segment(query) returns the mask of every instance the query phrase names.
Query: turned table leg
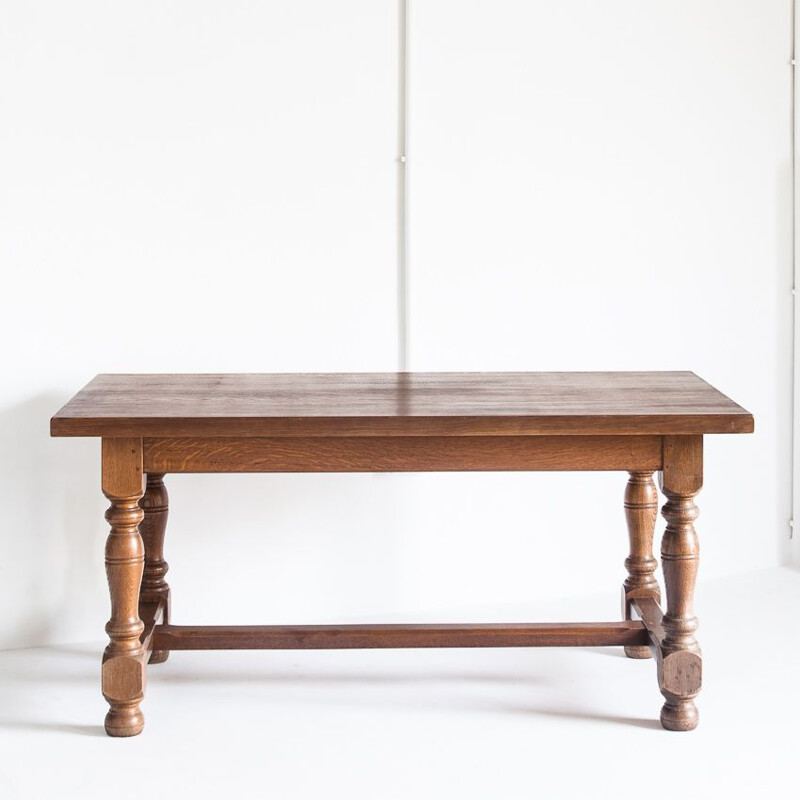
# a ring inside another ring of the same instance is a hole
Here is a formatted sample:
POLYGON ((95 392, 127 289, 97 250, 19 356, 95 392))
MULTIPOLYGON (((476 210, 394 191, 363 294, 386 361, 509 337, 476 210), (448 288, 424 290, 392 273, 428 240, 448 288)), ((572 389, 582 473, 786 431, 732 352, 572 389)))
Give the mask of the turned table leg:
POLYGON ((695 634, 698 624, 693 612, 693 600, 699 557, 699 545, 693 523, 699 514, 694 499, 702 485, 702 436, 670 436, 664 438, 664 461, 662 477, 662 489, 667 499, 662 511, 667 523, 662 542, 661 552, 667 607, 662 619, 663 633, 661 667, 659 671, 660 686, 665 699, 661 714, 662 725, 667 729, 681 731, 694 729, 698 723, 698 713, 694 701, 701 687, 702 660, 695 634))
MULTIPOLYGON (((145 515, 140 525, 140 532, 144 543, 145 561, 140 596, 140 603, 160 603, 162 610, 161 621, 165 624, 169 623, 170 613, 170 589, 165 577, 169 567, 164 558, 163 548, 168 514, 168 494, 163 481, 164 473, 148 473, 145 493, 139 503, 145 515)), ((150 664, 165 662, 169 655, 169 650, 153 650, 149 659, 150 664)))
MULTIPOLYGON (((635 598, 652 597, 660 603, 660 593, 658 583, 653 575, 658 564, 653 556, 652 548, 655 525, 658 511, 658 499, 657 490, 652 478, 652 471, 632 471, 625 490, 624 505, 629 537, 629 555, 624 562, 628 575, 623 584, 623 614, 625 620, 631 620, 631 600, 635 598)), ((651 658, 650 648, 643 645, 624 646, 627 657, 638 659, 651 658)))
POLYGON ((106 546, 106 566, 111 602, 111 617, 106 626, 109 642, 104 653, 102 667, 102 690, 110 708, 105 720, 105 731, 112 736, 131 736, 142 732, 144 721, 139 705, 144 695, 146 671, 146 654, 140 639, 144 626, 138 613, 139 593, 144 564, 144 549, 138 526, 145 514, 138 504, 143 493, 142 451, 141 438, 116 438, 102 440, 102 489, 111 504, 105 516, 111 527, 106 546))

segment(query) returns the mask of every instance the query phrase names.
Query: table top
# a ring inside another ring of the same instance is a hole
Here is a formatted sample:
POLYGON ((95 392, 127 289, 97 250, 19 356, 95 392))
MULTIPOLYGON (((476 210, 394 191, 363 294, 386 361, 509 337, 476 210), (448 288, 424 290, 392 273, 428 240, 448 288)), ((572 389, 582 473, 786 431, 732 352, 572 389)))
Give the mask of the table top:
POLYGON ((99 374, 51 419, 51 435, 122 437, 356 436, 537 435, 748 433, 754 429, 752 415, 692 372, 542 372, 452 373, 122 374, 99 374))

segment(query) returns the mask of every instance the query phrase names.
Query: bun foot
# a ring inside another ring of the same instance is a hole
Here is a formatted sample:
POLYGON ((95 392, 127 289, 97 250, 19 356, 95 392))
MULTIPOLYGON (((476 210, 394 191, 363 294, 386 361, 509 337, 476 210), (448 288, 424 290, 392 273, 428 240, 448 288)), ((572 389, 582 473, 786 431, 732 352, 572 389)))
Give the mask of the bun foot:
POLYGON ((652 654, 648 646, 624 646, 625 655, 629 658, 634 659, 645 659, 652 658, 652 654))
POLYGON ((106 733, 110 736, 115 737, 129 737, 137 735, 142 732, 144 725, 144 717, 139 707, 138 704, 129 707, 111 709, 106 716, 104 725, 106 733))
POLYGON ((148 661, 149 664, 157 664, 166 662, 169 656, 169 650, 160 650, 156 651, 152 651, 148 661))
POLYGON ((699 715, 695 703, 691 700, 678 701, 674 704, 669 703, 665 703, 662 709, 660 718, 662 726, 667 730, 678 731, 688 731, 696 728, 699 721, 699 715))

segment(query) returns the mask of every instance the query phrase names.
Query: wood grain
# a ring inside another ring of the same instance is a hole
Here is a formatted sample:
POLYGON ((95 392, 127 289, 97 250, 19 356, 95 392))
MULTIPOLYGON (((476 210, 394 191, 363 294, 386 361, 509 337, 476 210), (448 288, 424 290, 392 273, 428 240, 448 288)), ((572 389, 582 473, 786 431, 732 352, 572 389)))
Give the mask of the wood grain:
POLYGON ((621 622, 592 623, 441 624, 395 625, 368 624, 364 625, 240 626, 188 626, 162 625, 155 628, 153 639, 155 647, 174 650, 241 649, 339 649, 394 648, 579 646, 645 645, 650 639, 641 621, 621 622))
POLYGON ((181 438, 149 438, 144 440, 144 464, 147 472, 348 472, 573 470, 660 470, 662 453, 661 436, 539 436, 493 437, 468 437, 433 437, 181 438))
MULTIPOLYGON (((164 615, 165 609, 164 599, 154 601, 150 601, 140 602, 139 609, 139 615, 143 625, 143 630, 140 636, 140 641, 146 657, 152 657, 152 641, 155 628, 160 623, 165 623, 164 615)), ((147 663, 152 663, 151 658, 149 658, 147 663)))
POLYGON ((110 707, 105 720, 105 730, 110 736, 127 737, 140 733, 145 722, 139 705, 144 696, 146 673, 145 661, 146 653, 140 638, 145 628, 138 611, 140 585, 144 567, 144 547, 138 528, 144 514, 139 505, 144 489, 141 439, 103 439, 102 446, 102 488, 111 505, 105 515, 111 529, 106 542, 105 558, 111 605, 111 615, 106 627, 109 640, 102 660, 102 691, 110 707))
MULTIPOLYGON (((145 515, 139 526, 145 552, 145 561, 140 593, 140 617, 144 620, 142 609, 144 605, 158 604, 163 621, 168 624, 170 617, 170 588, 166 580, 169 565, 164 558, 164 541, 168 515, 168 494, 161 473, 147 472, 146 490, 139 504, 145 515)), ((149 663, 153 664, 165 662, 168 657, 168 651, 154 651, 150 653, 149 663)))
POLYGON ((647 648, 656 655, 664 728, 690 731, 698 722, 694 699, 701 687, 702 664, 692 604, 700 550, 693 524, 698 512, 693 500, 703 483, 703 434, 752 432, 753 416, 690 372, 640 372, 628 373, 414 373, 286 375, 100 375, 50 420, 53 436, 102 436, 102 487, 111 504, 106 516, 111 526, 105 553, 112 609, 103 664, 103 692, 110 706, 105 729, 113 737, 139 734, 144 722, 139 706, 144 695, 147 657, 162 661, 170 650, 233 648, 511 647, 623 645, 630 656, 641 657, 647 648), (452 470, 626 470, 631 473, 624 499, 630 545, 624 589, 625 617, 635 610, 644 621, 473 625, 236 626, 178 626, 171 624, 163 547, 168 501, 162 478, 165 472, 360 472, 452 470), (652 547, 656 495, 651 476, 660 469, 667 524, 661 547, 667 609, 661 613, 652 547))
POLYGON ((665 699, 661 714, 662 725, 669 730, 692 730, 698 725, 698 713, 694 700, 699 691, 702 664, 700 648, 695 637, 698 623, 693 611, 693 599, 699 563, 699 544, 694 524, 699 512, 693 500, 702 486, 703 476, 702 462, 703 452, 702 436, 665 437, 664 466, 661 477, 662 490, 668 499, 661 510, 666 524, 661 546, 661 553, 667 608, 662 620, 663 633, 662 648, 664 655, 677 654, 670 662, 678 673, 660 687, 665 699), (698 679, 687 682, 683 680, 688 669, 687 662, 698 679))
MULTIPOLYGON (((665 632, 663 625, 663 613, 655 596, 644 596, 631 599, 632 610, 644 623, 650 640, 649 649, 657 663, 657 674, 660 690, 665 697, 682 698, 693 698, 699 693, 702 682, 702 658, 698 650, 676 650, 664 647, 665 632)), ((680 731, 693 729, 698 724, 696 711, 686 716, 679 714, 677 726, 673 721, 674 714, 670 712, 662 723, 665 728, 680 731)))
POLYGON ((102 440, 101 447, 102 473, 102 491, 107 497, 124 498, 141 498, 144 492, 144 484, 145 478, 142 461, 142 454, 143 444, 141 438, 131 437, 124 438, 106 438, 102 440))
MULTIPOLYGON (((656 520, 658 512, 658 494, 650 471, 635 471, 630 474, 624 497, 624 505, 629 537, 629 554, 625 561, 625 566, 628 573, 623 585, 623 619, 631 619, 631 601, 633 597, 651 596, 660 601, 660 590, 654 575, 657 563, 653 555, 653 540, 656 520)), ((625 647, 625 654, 631 658, 649 658, 651 654, 647 647, 625 647)))
POLYGON ((739 433, 753 431, 753 416, 691 372, 624 372, 522 373, 404 373, 197 375, 98 375, 50 420, 53 436, 199 436, 410 436, 660 434, 739 433))

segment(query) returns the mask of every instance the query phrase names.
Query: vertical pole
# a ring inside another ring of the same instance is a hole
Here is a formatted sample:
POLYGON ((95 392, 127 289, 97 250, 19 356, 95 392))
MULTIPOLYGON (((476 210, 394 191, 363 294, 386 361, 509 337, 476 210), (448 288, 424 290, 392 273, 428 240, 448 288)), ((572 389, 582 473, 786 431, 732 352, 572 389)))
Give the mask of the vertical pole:
POLYGON ((793 528, 800 517, 800 491, 796 483, 800 477, 800 426, 797 421, 800 417, 800 369, 797 364, 800 357, 800 326, 798 322, 797 306, 799 243, 797 234, 798 221, 800 181, 798 181, 796 156, 799 131, 797 121, 798 104, 797 99, 797 29, 798 23, 797 0, 793 1, 791 15, 791 44, 790 79, 791 127, 792 211, 792 378, 792 416, 791 423, 792 435, 791 491, 792 503, 789 532, 790 546, 790 555, 796 565, 800 566, 800 544, 793 528))
POLYGON ((398 63, 398 108, 397 159, 398 173, 397 206, 397 352, 398 371, 409 371, 409 287, 408 264, 408 173, 407 168, 408 128, 408 0, 398 0, 399 6, 398 63))

